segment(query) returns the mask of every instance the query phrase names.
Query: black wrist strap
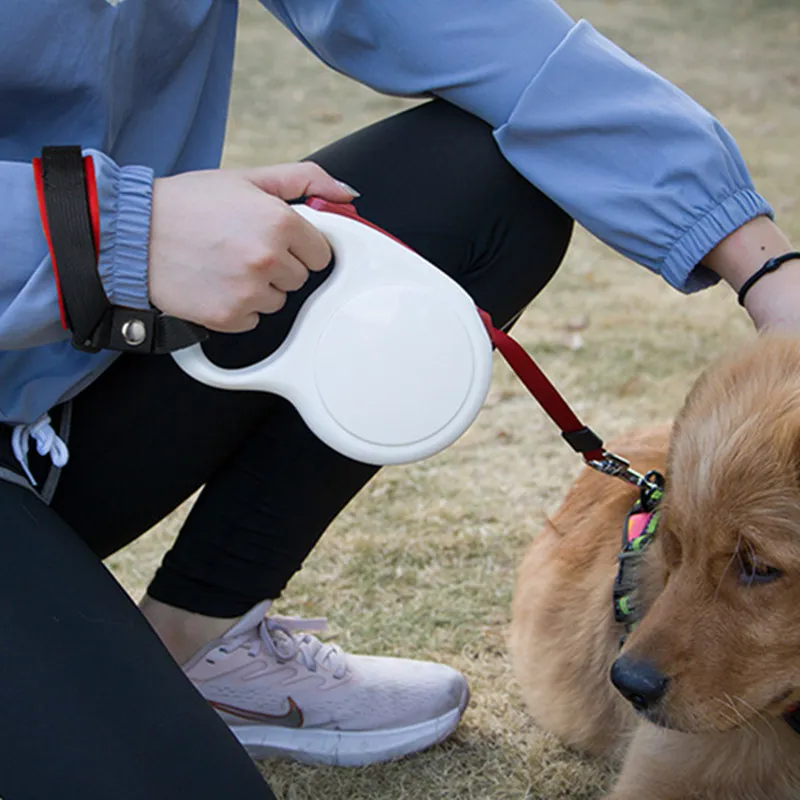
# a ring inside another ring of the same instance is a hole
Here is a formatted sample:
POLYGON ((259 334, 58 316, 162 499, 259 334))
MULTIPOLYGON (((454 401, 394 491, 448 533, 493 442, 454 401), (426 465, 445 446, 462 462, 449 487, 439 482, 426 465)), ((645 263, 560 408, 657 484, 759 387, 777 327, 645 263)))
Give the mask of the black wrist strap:
POLYGON ((155 309, 144 310, 112 306, 108 300, 98 273, 96 253, 83 159, 80 147, 43 147, 41 157, 41 182, 51 249, 67 326, 73 334, 73 346, 80 350, 95 352, 104 349, 143 353, 165 353, 186 347, 208 338, 208 331, 203 327, 165 315, 155 309))
POLYGON ((765 275, 775 271, 786 262, 792 260, 800 259, 800 252, 795 251, 770 259, 758 270, 746 280, 739 290, 738 295, 738 303, 743 306, 746 295, 755 283, 765 275))

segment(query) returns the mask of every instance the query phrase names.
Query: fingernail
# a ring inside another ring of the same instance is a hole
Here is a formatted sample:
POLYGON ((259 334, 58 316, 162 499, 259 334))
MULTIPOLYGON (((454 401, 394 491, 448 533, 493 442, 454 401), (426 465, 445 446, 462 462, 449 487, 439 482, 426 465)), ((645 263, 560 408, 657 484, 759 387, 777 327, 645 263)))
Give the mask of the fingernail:
POLYGON ((340 180, 336 180, 337 184, 344 190, 348 193, 355 198, 360 197, 361 193, 348 184, 340 180))

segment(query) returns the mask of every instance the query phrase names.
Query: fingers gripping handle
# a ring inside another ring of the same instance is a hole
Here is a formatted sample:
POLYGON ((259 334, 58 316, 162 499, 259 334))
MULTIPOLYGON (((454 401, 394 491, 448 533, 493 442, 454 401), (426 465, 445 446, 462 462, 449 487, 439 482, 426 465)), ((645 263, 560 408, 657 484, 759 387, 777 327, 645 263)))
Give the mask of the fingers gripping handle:
MULTIPOLYGON (((203 352, 202 346, 198 344, 172 353, 172 356, 180 368, 192 378, 214 388, 245 391, 269 391, 287 396, 283 376, 285 369, 283 354, 286 348, 282 346, 273 354, 260 362, 238 369, 227 369, 214 364, 203 352)), ((293 209, 310 222, 325 236, 335 255, 342 247, 341 217, 306 205, 294 205, 293 209)), ((337 272, 342 269, 344 259, 338 259, 337 264, 337 272)), ((351 213, 345 213, 341 216, 352 217, 351 213)), ((316 291, 320 292, 325 289, 325 285, 316 291)), ((327 283, 334 281, 333 276, 327 283)))

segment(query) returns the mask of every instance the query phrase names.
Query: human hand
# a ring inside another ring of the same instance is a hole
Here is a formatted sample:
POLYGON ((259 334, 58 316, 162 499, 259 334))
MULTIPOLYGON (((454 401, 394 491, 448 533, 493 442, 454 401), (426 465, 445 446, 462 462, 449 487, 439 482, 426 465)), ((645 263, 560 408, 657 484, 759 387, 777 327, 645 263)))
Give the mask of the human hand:
POLYGON ((223 332, 235 333, 253 329, 258 324, 258 313, 276 313, 286 302, 286 292, 301 288, 311 271, 323 270, 331 260, 331 249, 322 235, 284 201, 312 194, 334 202, 350 202, 355 195, 314 163, 296 163, 249 169, 188 172, 154 181, 148 277, 150 300, 161 312, 223 332))
MULTIPOLYGON (((747 223, 725 239, 702 262, 716 272, 738 292, 745 281, 770 259, 795 250, 786 236, 768 217, 759 217, 747 223)), ((745 299, 745 307, 757 328, 778 328, 800 331, 800 258, 785 263, 774 272, 765 275, 757 281, 747 293, 745 299)))

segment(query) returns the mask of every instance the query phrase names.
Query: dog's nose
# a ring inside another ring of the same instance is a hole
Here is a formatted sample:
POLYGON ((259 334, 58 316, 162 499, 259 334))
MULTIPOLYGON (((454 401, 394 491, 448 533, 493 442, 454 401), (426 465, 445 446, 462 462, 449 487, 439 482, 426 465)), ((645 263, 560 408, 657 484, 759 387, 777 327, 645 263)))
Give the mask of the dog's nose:
POLYGON ((614 662, 610 674, 611 682, 617 689, 634 707, 638 711, 644 712, 650 709, 662 699, 666 691, 669 679, 651 664, 646 661, 633 659, 623 655, 614 662))

